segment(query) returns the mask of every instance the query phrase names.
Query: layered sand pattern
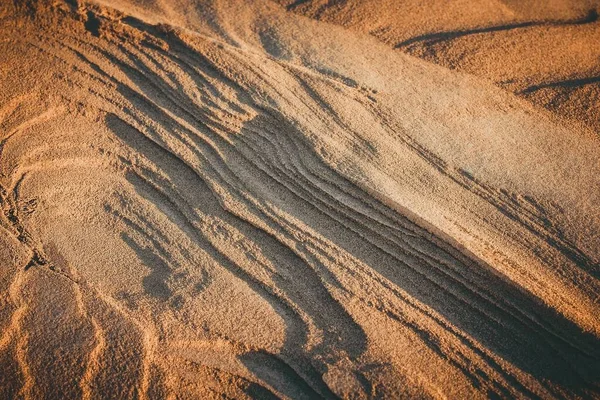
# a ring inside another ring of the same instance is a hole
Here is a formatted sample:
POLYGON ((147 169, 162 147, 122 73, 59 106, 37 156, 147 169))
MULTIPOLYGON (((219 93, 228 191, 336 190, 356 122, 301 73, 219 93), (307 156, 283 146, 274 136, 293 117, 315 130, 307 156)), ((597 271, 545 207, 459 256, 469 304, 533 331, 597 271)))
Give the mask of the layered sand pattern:
POLYGON ((442 17, 435 3, 394 6, 383 2, 161 1, 87 1, 0 2, 0 396, 6 398, 597 398, 600 394, 600 138, 598 134, 598 26, 595 4, 548 3, 543 12, 532 12, 536 5, 459 2, 442 17), (550 48, 526 65, 514 62, 526 44, 550 48), (556 37, 572 31, 567 44, 552 47, 556 37), (548 56, 553 50, 585 61, 548 56))

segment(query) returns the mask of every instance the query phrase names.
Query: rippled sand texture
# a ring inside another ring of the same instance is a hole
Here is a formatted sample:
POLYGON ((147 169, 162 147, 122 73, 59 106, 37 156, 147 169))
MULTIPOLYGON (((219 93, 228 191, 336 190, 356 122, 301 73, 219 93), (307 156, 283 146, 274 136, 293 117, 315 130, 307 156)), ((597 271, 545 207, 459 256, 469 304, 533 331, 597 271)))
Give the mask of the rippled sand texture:
MULTIPOLYGON (((497 6, 490 0, 485 12, 466 1, 449 8, 464 18, 442 18, 443 9, 420 15, 408 1, 398 12, 414 25, 409 34, 371 35, 361 32, 394 19, 393 12, 357 24, 328 23, 296 15, 318 3, 282 4, 269 1, 75 1, 0 1, 0 397, 5 398, 474 398, 600 398, 600 137, 597 128, 597 81, 581 63, 550 55, 555 63, 530 62, 531 73, 510 75, 524 64, 511 63, 512 52, 499 64, 487 63, 512 39, 510 47, 545 45, 551 30, 572 30, 570 55, 583 58, 599 44, 588 40, 600 28, 589 7, 549 8, 558 18, 498 6, 495 28, 481 28, 477 23, 497 6), (547 112, 543 99, 556 93, 561 100, 547 112), (460 48, 476 49, 457 62, 453 57, 460 48), (505 75, 516 81, 502 88, 493 83, 505 75), (571 86, 560 69, 585 82, 571 86), (415 36, 419 18, 432 22, 415 36), (437 31, 454 33, 438 41, 437 31), (587 110, 576 99, 589 99, 587 110)), ((326 4, 322 16, 351 3, 326 4)), ((371 1, 354 5, 374 8, 371 1)))

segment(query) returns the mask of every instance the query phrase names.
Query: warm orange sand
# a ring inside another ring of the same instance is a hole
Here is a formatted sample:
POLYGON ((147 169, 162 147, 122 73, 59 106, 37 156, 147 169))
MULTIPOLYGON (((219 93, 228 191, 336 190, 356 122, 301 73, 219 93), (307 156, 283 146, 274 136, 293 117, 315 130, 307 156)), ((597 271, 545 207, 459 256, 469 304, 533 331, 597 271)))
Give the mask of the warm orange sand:
POLYGON ((186 0, 6 1, 0 5, 0 399, 149 398, 154 399, 267 398, 600 398, 600 26, 597 3, 581 1, 353 1, 186 0))
POLYGON ((330 1, 320 0, 306 1, 276 0, 291 11, 324 21, 342 25, 353 30, 371 34, 396 49, 451 69, 467 72, 487 79, 508 90, 564 117, 590 125, 595 131, 600 131, 600 0, 454 0, 450 3, 446 0, 392 0, 330 1))

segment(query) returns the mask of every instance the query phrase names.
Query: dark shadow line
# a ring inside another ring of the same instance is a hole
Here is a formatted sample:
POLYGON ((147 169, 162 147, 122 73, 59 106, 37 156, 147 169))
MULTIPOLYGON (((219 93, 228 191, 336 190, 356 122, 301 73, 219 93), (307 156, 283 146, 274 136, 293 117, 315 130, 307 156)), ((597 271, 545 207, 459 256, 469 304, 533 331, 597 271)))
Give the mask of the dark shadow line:
POLYGON ((310 2, 310 0, 295 0, 294 2, 290 4, 285 7, 287 11, 291 11, 297 8, 302 5, 310 2))
POLYGON ((408 46, 418 42, 431 42, 431 44, 446 40, 450 40, 469 35, 475 34, 496 32, 529 27, 542 26, 557 26, 580 25, 596 22, 598 19, 598 12, 594 9, 589 11, 585 17, 573 20, 551 21, 530 21, 519 23, 510 24, 464 30, 430 33, 417 36, 398 43, 393 47, 396 49, 408 46))
POLYGON ((540 84, 538 85, 533 85, 521 91, 520 94, 528 94, 542 89, 549 88, 576 88, 582 86, 591 84, 600 83, 600 76, 592 76, 594 77, 579 78, 553 82, 540 84))

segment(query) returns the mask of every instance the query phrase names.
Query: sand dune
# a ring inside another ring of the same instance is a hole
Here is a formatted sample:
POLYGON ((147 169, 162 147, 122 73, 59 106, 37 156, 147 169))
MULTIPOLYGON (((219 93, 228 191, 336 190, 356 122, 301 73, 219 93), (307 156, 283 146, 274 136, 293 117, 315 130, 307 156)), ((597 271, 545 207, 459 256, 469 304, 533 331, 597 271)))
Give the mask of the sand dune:
POLYGON ((544 12, 487 2, 475 12, 471 2, 458 3, 446 16, 408 2, 395 13, 376 13, 375 2, 325 4, 304 2, 277 4, 271 1, 59 1, 0 2, 0 243, 0 394, 7 398, 600 398, 600 152, 596 111, 584 111, 578 98, 597 106, 594 71, 592 35, 597 28, 593 5, 550 3, 544 12), (553 65, 534 58, 527 68, 510 60, 538 34, 542 45, 571 28, 573 39, 555 51, 589 60, 587 66, 554 55, 553 65), (547 91, 571 93, 549 111, 542 107, 547 91), (499 63, 490 62, 511 39, 515 50, 499 63), (492 17, 494 26, 524 25, 518 30, 481 26, 492 17), (590 80, 589 84, 549 84, 563 79, 590 80), (452 58, 459 49, 474 49, 459 61, 452 58), (439 41, 435 32, 457 32, 439 41), (515 82, 498 87, 506 75, 515 82))
POLYGON ((575 123, 584 123, 599 132, 600 126, 600 25, 598 18, 600 3, 596 0, 561 0, 543 1, 533 0, 519 1, 509 0, 455 1, 450 7, 446 1, 407 1, 400 3, 392 0, 342 1, 331 2, 319 0, 303 1, 276 0, 290 11, 371 34, 390 46, 398 50, 453 69, 478 75, 538 105, 542 106, 575 123))

